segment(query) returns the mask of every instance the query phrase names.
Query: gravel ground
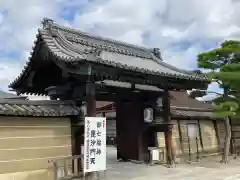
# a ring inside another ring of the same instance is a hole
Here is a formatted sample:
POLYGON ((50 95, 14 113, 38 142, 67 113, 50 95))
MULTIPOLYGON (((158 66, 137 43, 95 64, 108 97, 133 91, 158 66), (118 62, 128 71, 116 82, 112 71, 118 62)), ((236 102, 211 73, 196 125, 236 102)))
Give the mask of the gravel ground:
POLYGON ((112 180, 145 180, 149 179, 154 180, 170 180, 174 179, 183 180, 240 180, 240 160, 233 160, 227 165, 219 163, 220 157, 216 156, 202 159, 199 163, 185 164, 179 164, 174 168, 167 168, 160 165, 154 166, 149 166, 141 164, 135 164, 128 162, 116 162, 116 149, 109 146, 108 151, 108 169, 106 175, 103 179, 112 180))

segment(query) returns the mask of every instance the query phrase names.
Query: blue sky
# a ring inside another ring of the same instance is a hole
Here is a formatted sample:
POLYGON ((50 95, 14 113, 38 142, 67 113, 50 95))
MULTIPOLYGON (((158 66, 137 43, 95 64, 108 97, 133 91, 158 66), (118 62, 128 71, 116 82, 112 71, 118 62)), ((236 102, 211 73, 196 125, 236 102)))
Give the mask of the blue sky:
MULTIPOLYGON (((36 36, 37 30, 41 25, 40 23, 44 16, 54 19, 58 23, 85 31, 127 42, 150 47, 157 47, 161 49, 164 61, 180 68, 191 70, 196 68, 196 55, 200 52, 208 50, 217 47, 219 43, 226 39, 240 39, 240 1, 224 0, 193 0, 189 1, 183 0, 85 0, 24 0, 18 1, 16 0, 0 1, 0 89, 7 91, 7 85, 19 74, 28 58, 36 36)), ((217 89, 217 85, 211 85, 210 89, 217 89)))

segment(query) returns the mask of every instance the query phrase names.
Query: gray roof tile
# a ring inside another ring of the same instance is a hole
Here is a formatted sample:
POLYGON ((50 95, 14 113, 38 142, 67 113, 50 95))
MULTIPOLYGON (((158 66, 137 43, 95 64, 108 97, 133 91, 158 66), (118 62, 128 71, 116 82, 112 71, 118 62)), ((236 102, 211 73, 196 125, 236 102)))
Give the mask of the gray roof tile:
POLYGON ((215 119, 217 118, 213 111, 209 109, 194 108, 186 107, 181 107, 171 106, 171 114, 173 118, 176 117, 178 118, 183 117, 181 118, 187 117, 199 119, 199 118, 206 119, 206 120, 209 119, 215 119))
MULTIPOLYGON (((36 44, 41 39, 46 43, 51 55, 55 56, 59 60, 67 62, 86 61, 103 64, 128 70, 154 75, 172 77, 180 79, 188 79, 202 81, 207 81, 206 77, 198 74, 194 74, 184 70, 179 69, 168 64, 163 62, 161 58, 154 54, 154 49, 147 48, 121 42, 114 40, 93 35, 80 31, 62 26, 55 23, 51 20, 45 19, 43 23, 45 28, 40 29, 38 34, 36 44)), ((31 58, 28 64, 19 77, 15 81, 10 84, 10 88, 21 79, 22 79, 24 75, 30 68, 31 58)))
POLYGON ((17 116, 68 116, 77 115, 80 113, 80 109, 71 101, 47 101, 49 100, 41 101, 20 100, 0 100, 0 115, 17 116))

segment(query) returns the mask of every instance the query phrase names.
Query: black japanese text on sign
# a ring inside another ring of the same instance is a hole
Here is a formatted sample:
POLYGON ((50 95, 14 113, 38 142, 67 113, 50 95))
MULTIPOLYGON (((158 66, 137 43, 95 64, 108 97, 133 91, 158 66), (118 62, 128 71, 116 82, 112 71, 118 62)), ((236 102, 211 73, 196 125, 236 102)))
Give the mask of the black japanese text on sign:
POLYGON ((96 156, 101 155, 102 151, 101 148, 102 144, 101 137, 102 135, 101 130, 102 126, 104 129, 104 126, 105 122, 97 121, 97 126, 96 130, 91 130, 90 135, 90 164, 95 164, 96 162, 96 156))

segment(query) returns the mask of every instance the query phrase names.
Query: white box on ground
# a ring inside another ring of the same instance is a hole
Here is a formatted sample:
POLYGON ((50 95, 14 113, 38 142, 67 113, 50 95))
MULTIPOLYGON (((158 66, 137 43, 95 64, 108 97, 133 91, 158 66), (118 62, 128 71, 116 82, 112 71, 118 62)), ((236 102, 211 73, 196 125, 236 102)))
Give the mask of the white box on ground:
POLYGON ((152 149, 152 160, 154 161, 158 161, 160 159, 159 156, 159 150, 158 149, 154 149, 153 151, 152 149))
POLYGON ((106 118, 104 117, 85 117, 85 121, 84 142, 84 172, 87 172, 102 171, 106 170, 106 118))
POLYGON ((151 161, 159 161, 160 159, 160 152, 161 150, 157 147, 148 147, 149 152, 150 150, 151 156, 151 161))

